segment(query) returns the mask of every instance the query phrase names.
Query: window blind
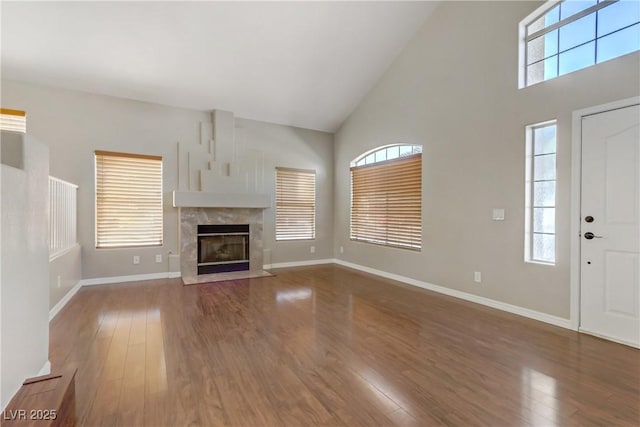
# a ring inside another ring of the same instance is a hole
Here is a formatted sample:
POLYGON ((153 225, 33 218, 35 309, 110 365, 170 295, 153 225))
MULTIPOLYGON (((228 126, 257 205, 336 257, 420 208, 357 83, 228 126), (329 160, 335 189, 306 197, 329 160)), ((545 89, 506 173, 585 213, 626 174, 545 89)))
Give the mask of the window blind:
POLYGON ((5 130, 26 133, 26 114, 24 111, 2 108, 0 108, 0 130, 5 130))
POLYGON ((276 240, 292 240, 315 239, 315 171, 277 167, 276 172, 276 240))
POLYGON ((160 246, 163 242, 162 181, 162 157, 102 151, 95 151, 96 184, 96 248, 104 248, 146 246, 160 246))
POLYGON ((352 189, 351 212, 351 240, 361 241, 415 250, 421 250, 422 235, 422 154, 415 154, 409 156, 368 165, 351 167, 352 189))

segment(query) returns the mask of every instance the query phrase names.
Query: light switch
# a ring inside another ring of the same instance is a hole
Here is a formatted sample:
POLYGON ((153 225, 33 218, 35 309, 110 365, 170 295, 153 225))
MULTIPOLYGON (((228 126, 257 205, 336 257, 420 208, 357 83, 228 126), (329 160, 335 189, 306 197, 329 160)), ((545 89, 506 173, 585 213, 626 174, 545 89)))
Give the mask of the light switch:
POLYGON ((505 218, 505 210, 503 209, 493 209, 493 212, 492 219, 496 221, 503 221, 505 218))

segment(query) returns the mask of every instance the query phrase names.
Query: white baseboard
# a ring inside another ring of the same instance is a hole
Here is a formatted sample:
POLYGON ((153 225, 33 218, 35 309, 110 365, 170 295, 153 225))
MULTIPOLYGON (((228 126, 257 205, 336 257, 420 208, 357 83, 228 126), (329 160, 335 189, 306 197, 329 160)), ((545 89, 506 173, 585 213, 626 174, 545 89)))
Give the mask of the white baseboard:
POLYGON ((181 272, 165 272, 161 273, 157 273, 125 276, 120 276, 104 278, 82 279, 49 311, 49 321, 51 321, 64 307, 79 290, 82 286, 88 286, 126 282, 167 278, 177 278, 181 277, 181 272))
POLYGON ((37 376, 48 375, 51 373, 51 364, 49 360, 48 359, 40 370, 37 376))
POLYGON ((450 296, 476 303, 518 315, 547 323, 564 328, 573 330, 570 320, 514 305, 452 289, 433 284, 367 267, 341 260, 335 259, 336 264, 344 266, 404 283, 450 296))
MULTIPOLYGON (((574 330, 570 320, 488 298, 445 287, 403 276, 364 266, 338 259, 324 259, 266 264, 262 268, 266 270, 277 268, 282 268, 328 264, 333 263, 404 283, 450 296, 504 311, 564 328, 574 330)), ((83 279, 78 283, 82 286, 88 286, 135 281, 181 277, 179 272, 164 272, 158 273, 101 278, 83 279)))
POLYGON ((63 298, 50 310, 49 315, 49 321, 51 321, 62 309, 78 291, 82 287, 81 280, 75 286, 71 288, 63 298))
POLYGON ((334 263, 337 261, 334 259, 319 259, 317 260, 299 261, 267 264, 263 265, 263 269, 267 270, 275 268, 283 268, 305 266, 328 264, 334 263))
POLYGON ((108 284, 138 281, 181 277, 180 272, 162 272, 160 273, 154 273, 122 276, 118 276, 99 278, 82 279, 80 282, 82 286, 88 286, 108 284))
POLYGON ((580 327, 579 332, 590 335, 610 341, 614 342, 635 348, 640 349, 640 343, 633 342, 615 337, 613 337, 594 332, 580 327))

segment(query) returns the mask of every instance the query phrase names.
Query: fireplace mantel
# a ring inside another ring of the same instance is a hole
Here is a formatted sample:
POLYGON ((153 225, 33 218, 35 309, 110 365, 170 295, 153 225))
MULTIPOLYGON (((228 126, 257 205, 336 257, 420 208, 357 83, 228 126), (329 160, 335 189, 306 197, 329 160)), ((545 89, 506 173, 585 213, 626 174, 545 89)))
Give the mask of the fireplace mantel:
POLYGON ((173 207, 215 208, 271 208, 271 197, 266 194, 221 194, 208 192, 192 191, 173 191, 173 207))

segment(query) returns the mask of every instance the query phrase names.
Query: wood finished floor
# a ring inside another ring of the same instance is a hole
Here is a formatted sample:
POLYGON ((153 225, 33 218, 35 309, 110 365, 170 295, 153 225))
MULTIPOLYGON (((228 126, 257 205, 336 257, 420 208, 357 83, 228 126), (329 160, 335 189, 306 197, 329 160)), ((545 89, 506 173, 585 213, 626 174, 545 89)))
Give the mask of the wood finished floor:
POLYGON ((50 354, 53 370, 76 367, 77 419, 79 425, 134 426, 283 426, 419 426, 444 425, 467 426, 640 426, 640 351, 624 346, 333 265, 279 270, 277 276, 182 287, 180 278, 82 288, 51 324, 50 354))

